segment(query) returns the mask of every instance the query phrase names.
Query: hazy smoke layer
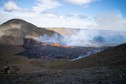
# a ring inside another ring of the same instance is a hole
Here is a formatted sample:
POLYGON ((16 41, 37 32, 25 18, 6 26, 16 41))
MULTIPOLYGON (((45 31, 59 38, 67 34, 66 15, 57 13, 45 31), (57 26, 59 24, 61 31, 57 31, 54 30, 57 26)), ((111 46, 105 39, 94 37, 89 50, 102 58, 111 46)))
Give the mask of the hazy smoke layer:
POLYGON ((41 36, 35 40, 37 40, 42 42, 51 43, 58 43, 62 45, 73 46, 85 46, 87 47, 92 46, 96 47, 103 46, 113 46, 124 43, 126 42, 126 32, 120 31, 112 31, 108 30, 110 31, 96 30, 77 30, 77 31, 72 34, 73 35, 63 37, 57 34, 54 34, 54 35, 50 37, 46 35, 41 36))
POLYGON ((97 49, 90 50, 83 54, 82 54, 77 58, 70 60, 73 61, 78 60, 82 58, 86 57, 99 52, 103 51, 105 48, 95 48, 97 49))

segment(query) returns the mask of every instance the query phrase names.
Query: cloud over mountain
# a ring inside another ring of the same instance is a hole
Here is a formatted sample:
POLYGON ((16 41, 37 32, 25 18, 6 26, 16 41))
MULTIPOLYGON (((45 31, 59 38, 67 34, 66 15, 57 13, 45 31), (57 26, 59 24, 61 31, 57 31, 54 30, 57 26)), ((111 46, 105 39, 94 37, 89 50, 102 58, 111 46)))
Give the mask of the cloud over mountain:
MULTIPOLYGON (((0 5, 0 15, 3 17, 0 17, 0 24, 1 24, 6 21, 14 18, 18 18, 23 19, 36 25, 42 27, 62 27, 73 28, 88 29, 113 30, 122 30, 126 31, 125 29, 126 27, 126 21, 125 14, 120 10, 116 10, 112 9, 106 12, 106 10, 104 11, 98 7, 96 6, 93 5, 94 3, 100 5, 100 2, 102 6, 102 0, 65 0, 66 1, 56 0, 36 0, 34 2, 36 3, 32 4, 28 4, 25 8, 26 4, 23 2, 27 2, 26 1, 22 1, 23 4, 25 4, 25 6, 21 6, 20 3, 12 1, 5 2, 3 5, 0 5), (79 4, 85 5, 86 4, 90 4, 90 5, 91 6, 87 8, 83 8, 83 6, 78 6, 80 5, 79 4), (73 3, 74 3, 78 4, 78 5, 74 5, 73 3), (99 1, 99 4, 98 3, 98 1, 99 1), (89 3, 93 3, 91 4, 89 3), (96 9, 97 8, 99 9, 96 9), (100 11, 102 12, 99 12, 100 11)), ((29 3, 33 3, 32 1, 29 3)), ((107 11, 108 9, 106 7, 107 11)))

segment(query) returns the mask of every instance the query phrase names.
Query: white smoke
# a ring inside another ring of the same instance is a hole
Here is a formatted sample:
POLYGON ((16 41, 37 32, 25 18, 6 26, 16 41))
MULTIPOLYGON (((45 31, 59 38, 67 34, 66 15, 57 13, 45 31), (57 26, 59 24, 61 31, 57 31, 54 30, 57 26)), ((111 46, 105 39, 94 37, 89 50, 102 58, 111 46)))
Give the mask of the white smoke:
POLYGON ((110 31, 105 30, 107 31, 103 30, 105 31, 101 30, 78 30, 78 31, 73 33, 72 35, 63 37, 64 36, 57 35, 59 34, 54 34, 53 36, 49 36, 45 35, 41 36, 40 37, 35 40, 37 40, 41 42, 50 43, 58 43, 62 45, 69 46, 79 46, 92 47, 107 46, 113 46, 121 44, 126 42, 126 34, 125 34, 126 32, 120 31, 112 31, 108 30, 110 31))
POLYGON ((70 60, 73 61, 78 60, 86 57, 99 52, 103 51, 105 48, 97 48, 92 50, 85 52, 87 53, 82 54, 78 57, 74 59, 70 60))
POLYGON ((65 37, 64 39, 64 37, 59 35, 60 34, 55 33, 54 35, 50 36, 46 35, 46 34, 37 38, 35 38, 35 40, 45 43, 52 44, 53 43, 57 43, 63 45, 67 44, 64 42, 65 37))

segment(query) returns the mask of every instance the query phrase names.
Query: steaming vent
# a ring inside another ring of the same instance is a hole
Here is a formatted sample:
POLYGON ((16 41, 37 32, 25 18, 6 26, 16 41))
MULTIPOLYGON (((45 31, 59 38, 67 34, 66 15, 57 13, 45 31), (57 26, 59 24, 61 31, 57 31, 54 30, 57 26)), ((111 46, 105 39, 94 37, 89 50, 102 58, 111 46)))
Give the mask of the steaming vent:
MULTIPOLYGON (((25 37, 24 41, 24 44, 22 46, 25 50, 22 52, 18 54, 23 55, 24 55, 28 57, 29 58, 34 58, 49 59, 69 59, 74 60, 80 58, 80 56, 84 57, 89 55, 93 52, 89 52, 91 53, 87 55, 88 52, 96 49, 98 49, 94 47, 90 47, 74 46, 69 46, 62 41, 57 38, 54 40, 52 40, 48 39, 47 36, 43 36, 47 38, 46 39, 47 40, 41 40, 37 38, 33 39, 26 39, 25 37)), ((62 38, 61 36, 60 38, 62 38)))

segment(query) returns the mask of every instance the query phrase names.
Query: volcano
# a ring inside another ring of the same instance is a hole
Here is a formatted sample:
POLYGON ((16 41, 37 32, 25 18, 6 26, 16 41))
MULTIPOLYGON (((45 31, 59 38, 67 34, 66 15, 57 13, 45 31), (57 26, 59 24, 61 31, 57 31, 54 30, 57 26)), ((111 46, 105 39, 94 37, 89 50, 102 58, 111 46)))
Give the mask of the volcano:
MULTIPOLYGON (((72 46, 65 46, 55 43, 50 44, 39 42, 33 39, 31 39, 25 38, 24 41, 23 45, 21 45, 25 50, 23 52, 19 53, 19 55, 23 55, 28 57, 29 58, 41 58, 56 59, 73 59, 77 58, 81 55, 86 55, 89 51, 93 51, 94 50, 99 49, 99 48, 89 47, 72 46)), ((102 48, 100 48, 100 49, 104 49, 102 48)))
POLYGON ((23 42, 23 38, 28 37, 32 38, 35 37, 41 36, 47 34, 45 35, 51 36, 55 33, 57 32, 55 32, 50 30, 46 30, 48 29, 38 27, 33 24, 21 19, 12 19, 0 25, 0 44, 8 44, 17 45, 21 45, 23 42))

